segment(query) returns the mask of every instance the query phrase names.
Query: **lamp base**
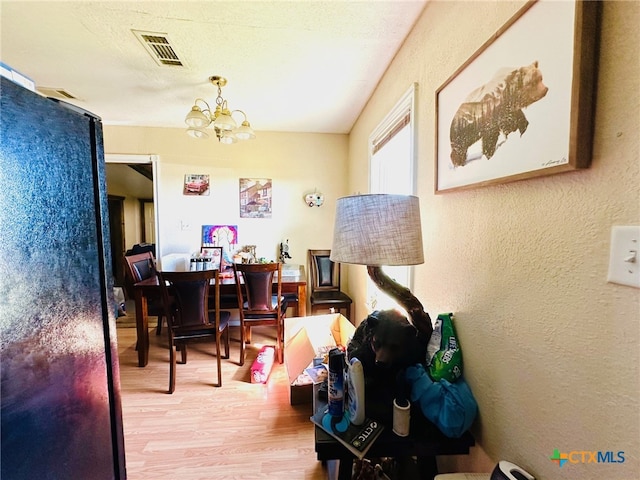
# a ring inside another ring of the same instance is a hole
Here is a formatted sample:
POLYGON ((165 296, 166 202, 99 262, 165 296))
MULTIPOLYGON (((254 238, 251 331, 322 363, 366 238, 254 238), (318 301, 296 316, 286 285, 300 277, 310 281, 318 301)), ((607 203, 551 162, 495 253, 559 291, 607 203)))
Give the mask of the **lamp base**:
POLYGON ((381 267, 375 266, 367 266, 367 270, 370 277, 377 286, 404 307, 404 308, 409 315, 414 326, 429 340, 433 331, 432 323, 429 315, 424 310, 423 306, 419 300, 413 295, 409 289, 396 282, 383 272, 381 267))

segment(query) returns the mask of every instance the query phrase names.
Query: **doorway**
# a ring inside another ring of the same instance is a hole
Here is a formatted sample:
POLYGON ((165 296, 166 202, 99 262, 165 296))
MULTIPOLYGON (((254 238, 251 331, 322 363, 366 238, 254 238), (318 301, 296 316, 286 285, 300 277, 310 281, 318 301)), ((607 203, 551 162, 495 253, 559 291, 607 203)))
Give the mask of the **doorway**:
POLYGON ((119 286, 124 286, 125 277, 124 266, 121 260, 124 256, 125 251, 124 222, 124 197, 112 195, 108 195, 109 227, 110 225, 110 244, 112 263, 112 272, 114 280, 114 285, 119 286))
POLYGON ((157 169, 158 157, 154 155, 123 155, 105 154, 105 160, 106 180, 109 203, 109 220, 111 231, 111 244, 114 285, 124 285, 124 254, 136 245, 149 243, 155 245, 155 254, 159 251, 157 231, 158 225, 157 218, 157 169))

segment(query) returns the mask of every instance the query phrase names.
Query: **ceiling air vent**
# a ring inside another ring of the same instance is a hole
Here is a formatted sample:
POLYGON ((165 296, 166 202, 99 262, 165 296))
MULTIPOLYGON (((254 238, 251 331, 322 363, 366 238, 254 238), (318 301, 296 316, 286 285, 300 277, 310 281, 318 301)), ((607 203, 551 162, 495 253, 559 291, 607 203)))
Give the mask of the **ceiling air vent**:
POLYGON ((36 87, 36 90, 43 95, 47 97, 65 100, 77 100, 78 98, 65 90, 61 88, 43 87, 36 87))
POLYGON ((174 47, 171 44, 167 34, 155 32, 147 32, 132 30, 132 31, 140 41, 147 51, 158 64, 162 66, 184 66, 183 62, 179 59, 174 47))

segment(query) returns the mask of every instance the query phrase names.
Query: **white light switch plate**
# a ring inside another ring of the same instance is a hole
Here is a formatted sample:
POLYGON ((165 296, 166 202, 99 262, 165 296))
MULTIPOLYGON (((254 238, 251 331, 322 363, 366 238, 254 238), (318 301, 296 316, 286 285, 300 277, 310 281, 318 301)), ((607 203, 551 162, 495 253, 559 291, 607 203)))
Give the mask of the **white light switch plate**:
POLYGON ((607 281, 610 282, 640 288, 640 226, 613 226, 611 234, 610 259, 607 281))

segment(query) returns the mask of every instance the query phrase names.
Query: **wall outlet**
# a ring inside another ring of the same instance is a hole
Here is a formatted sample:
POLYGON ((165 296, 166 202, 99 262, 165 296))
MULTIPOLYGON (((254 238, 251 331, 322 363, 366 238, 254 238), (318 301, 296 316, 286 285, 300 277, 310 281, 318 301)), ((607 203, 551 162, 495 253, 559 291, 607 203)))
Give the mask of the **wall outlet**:
POLYGON ((185 221, 181 221, 180 223, 180 227, 181 231, 191 231, 192 229, 192 227, 190 223, 185 221))
POLYGON ((640 226, 613 226, 611 234, 610 259, 607 281, 609 282, 640 288, 640 226))

